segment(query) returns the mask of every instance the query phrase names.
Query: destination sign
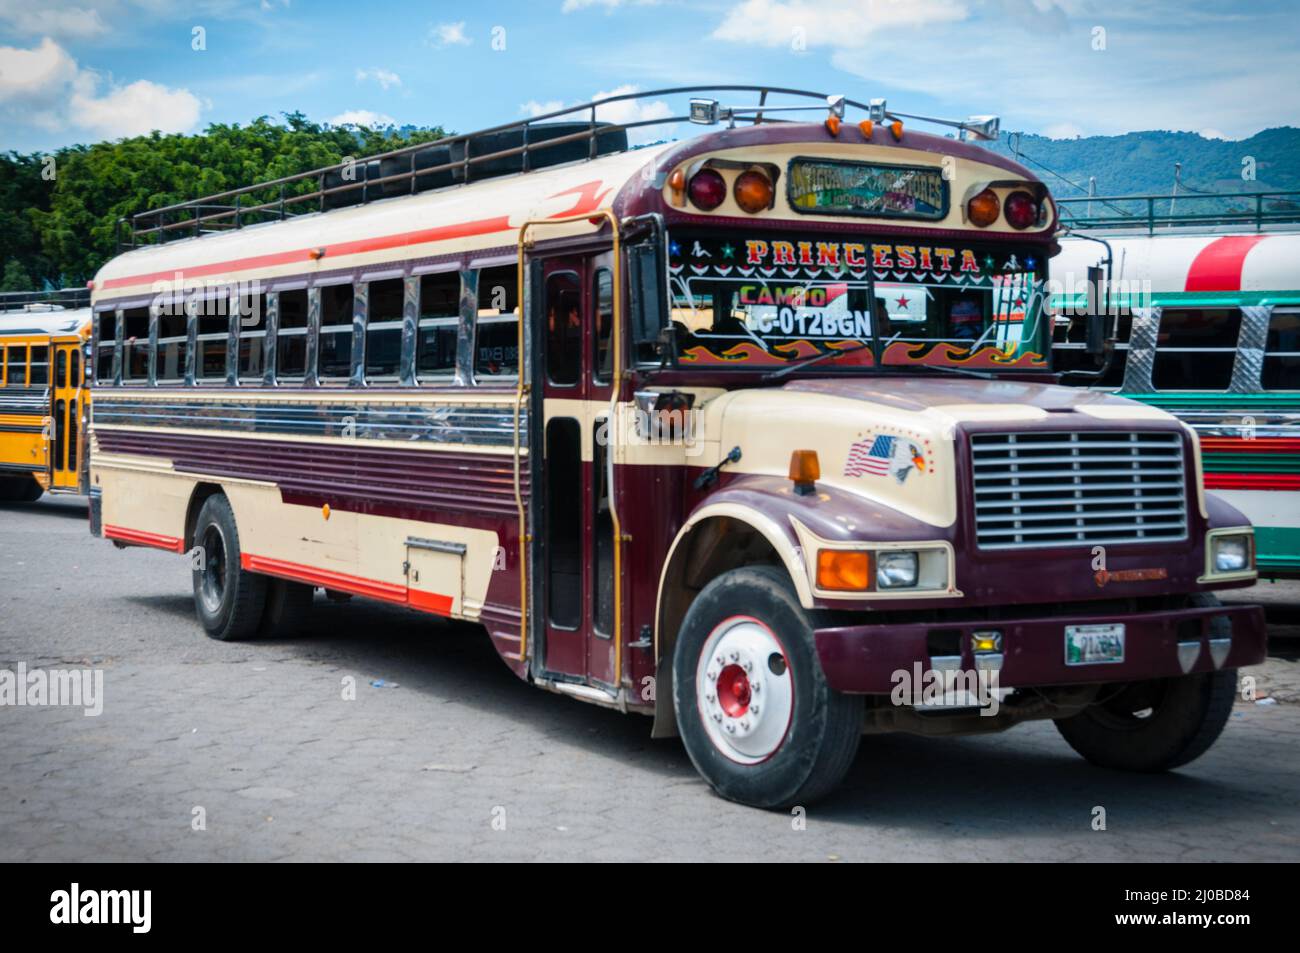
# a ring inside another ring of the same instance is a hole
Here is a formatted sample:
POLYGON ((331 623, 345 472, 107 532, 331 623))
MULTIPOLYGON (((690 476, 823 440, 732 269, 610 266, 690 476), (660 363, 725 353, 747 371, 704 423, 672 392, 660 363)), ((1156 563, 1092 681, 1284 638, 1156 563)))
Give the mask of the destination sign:
POLYGON ((798 157, 791 161, 787 178, 787 194, 791 207, 797 212, 933 220, 941 220, 947 215, 949 203, 948 185, 938 167, 895 165, 798 157))

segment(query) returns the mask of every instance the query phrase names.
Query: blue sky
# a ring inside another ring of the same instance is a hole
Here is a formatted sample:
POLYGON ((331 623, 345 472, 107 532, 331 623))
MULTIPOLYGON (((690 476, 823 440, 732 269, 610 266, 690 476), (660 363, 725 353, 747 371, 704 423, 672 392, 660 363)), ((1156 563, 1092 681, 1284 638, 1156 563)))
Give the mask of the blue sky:
MULTIPOLYGON (((1235 140, 1272 126, 1300 124, 1300 23, 1293 0, 1233 4, 1200 0, 768 0, 533 0, 529 2, 335 2, 331 0, 106 0, 0 0, 0 150, 36 151, 149 131, 197 131, 210 122, 239 122, 296 109, 316 120, 439 124, 462 132, 615 91, 704 83, 763 83, 842 93, 856 99, 885 96, 895 110, 955 116, 995 112, 1005 128, 1065 137, 1158 128, 1190 130, 1235 140)), ((607 117, 673 115, 680 103, 650 99, 607 117)))

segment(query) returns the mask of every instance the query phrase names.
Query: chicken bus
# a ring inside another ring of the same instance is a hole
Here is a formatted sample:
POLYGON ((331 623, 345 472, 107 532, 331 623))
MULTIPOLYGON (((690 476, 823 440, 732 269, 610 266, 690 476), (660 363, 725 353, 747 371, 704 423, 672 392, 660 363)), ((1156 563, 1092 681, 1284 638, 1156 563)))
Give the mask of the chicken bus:
POLYGON ((1201 755, 1222 731, 1234 699, 1237 669, 1264 659, 1264 618, 1258 606, 1222 606, 1214 592, 1255 581, 1253 529, 1242 513, 1202 487, 1200 450, 1190 427, 1150 404, 1056 384, 1044 290, 1059 221, 1052 195, 1028 170, 980 145, 998 129, 996 117, 931 121, 870 103, 794 90, 732 87, 630 94, 142 213, 123 222, 125 249, 94 278, 91 531, 116 543, 186 554, 199 624, 213 639, 242 639, 281 630, 309 612, 315 590, 363 596, 479 625, 518 678, 579 700, 652 716, 653 737, 679 736, 699 772, 721 796, 764 808, 808 803, 832 790, 848 770, 864 732, 948 734, 1002 730, 1028 719, 1053 719, 1067 743, 1095 764, 1140 771, 1171 769, 1201 755), (606 123, 609 108, 637 96, 671 104, 667 119, 606 123))
MULTIPOLYGON (((1057 368, 1075 370, 1066 381, 1119 394, 1172 412, 1196 430, 1203 453, 1206 487, 1245 514, 1255 528, 1258 571, 1268 578, 1300 578, 1300 264, 1300 214, 1293 201, 1300 193, 1285 193, 1260 204, 1260 225, 1250 207, 1236 213, 1204 209, 1211 195, 1180 196, 1173 215, 1167 212, 1168 197, 1150 223, 1134 224, 1130 197, 1107 199, 1118 210, 1079 221, 1080 236, 1063 238, 1061 255, 1053 261, 1057 368), (1112 291, 1105 302, 1110 342, 1101 358, 1088 358, 1085 344, 1086 274, 1096 267, 1112 291)), ((1219 201, 1237 203, 1257 196, 1221 195, 1219 201)))

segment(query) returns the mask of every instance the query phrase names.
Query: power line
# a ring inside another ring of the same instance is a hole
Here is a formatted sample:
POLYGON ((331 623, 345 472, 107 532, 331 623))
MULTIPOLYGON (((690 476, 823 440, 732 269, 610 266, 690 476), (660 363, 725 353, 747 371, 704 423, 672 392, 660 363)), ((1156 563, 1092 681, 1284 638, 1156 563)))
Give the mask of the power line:
MULTIPOLYGON (((1019 159, 1026 161, 1042 169, 1051 175, 1084 193, 1089 194, 1088 188, 1083 186, 1026 154, 1018 140, 1015 150, 1019 159)), ((1122 215, 1129 217, 1134 217, 1133 213, 1123 209, 1103 199, 1097 199, 1093 196, 1088 196, 1122 215)), ((1011 149, 1011 133, 1007 133, 1007 146, 1011 149)))

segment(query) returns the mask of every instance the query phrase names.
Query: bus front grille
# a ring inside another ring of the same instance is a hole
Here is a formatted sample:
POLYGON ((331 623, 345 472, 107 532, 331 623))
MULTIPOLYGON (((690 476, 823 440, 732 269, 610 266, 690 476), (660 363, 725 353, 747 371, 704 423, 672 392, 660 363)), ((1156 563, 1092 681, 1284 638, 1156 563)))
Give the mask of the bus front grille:
POLYGON ((983 549, 1017 549, 1075 545, 1095 545, 1185 540, 1188 532, 1183 436, 1176 432, 1085 432, 982 433, 971 436, 977 543, 983 549))

